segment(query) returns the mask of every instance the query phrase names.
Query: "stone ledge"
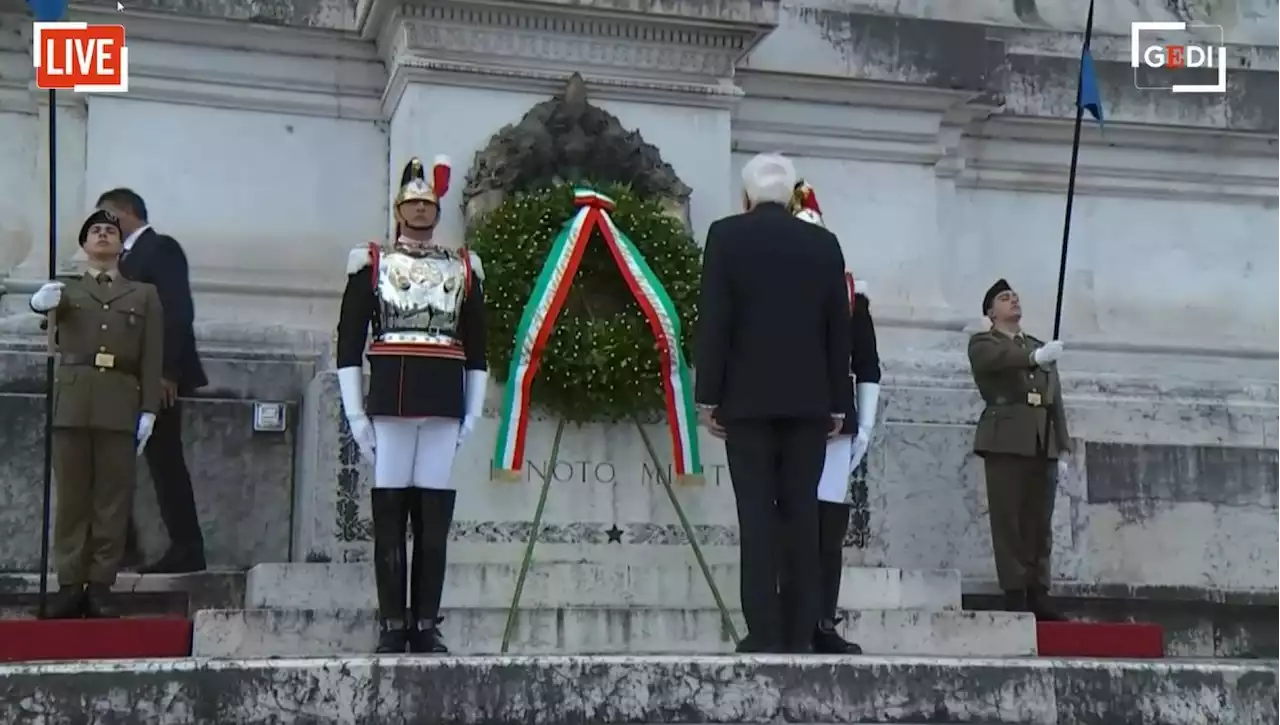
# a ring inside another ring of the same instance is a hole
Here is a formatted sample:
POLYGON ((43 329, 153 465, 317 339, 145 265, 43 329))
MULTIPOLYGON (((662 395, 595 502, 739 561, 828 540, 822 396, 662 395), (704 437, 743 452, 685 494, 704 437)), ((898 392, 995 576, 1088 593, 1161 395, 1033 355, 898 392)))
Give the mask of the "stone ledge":
MULTIPOLYGON (((706 607, 715 605, 709 586, 687 550, 675 552, 680 558, 649 555, 632 562, 615 560, 622 552, 605 548, 600 553, 611 553, 613 561, 591 560, 584 550, 581 562, 533 562, 525 582, 521 602, 525 607, 568 607, 625 606, 706 607)), ((376 589, 372 564, 270 563, 253 566, 247 574, 244 606, 249 608, 368 609, 376 608, 376 589)), ((850 610, 958 610, 960 606, 960 576, 958 570, 906 571, 891 568, 845 567, 839 604, 850 610)), ((447 566, 443 604, 449 608, 500 607, 509 606, 520 567, 519 557, 492 563, 459 562, 455 555, 447 566)), ((737 564, 709 565, 727 606, 738 607, 740 578, 737 564)), ((453 547, 465 556, 468 546, 453 547)))
POLYGON ((0 719, 7 722, 50 721, 121 725, 173 725, 195 721, 263 725, 298 721, 393 724, 410 723, 413 713, 430 713, 439 725, 516 725, 570 723, 833 723, 917 722, 1004 725, 1201 725, 1208 723, 1277 725, 1276 667, 1262 664, 1011 659, 948 659, 909 657, 666 657, 366 657, 289 660, 192 660, 38 664, 0 667, 7 695, 0 707, 0 719))
MULTIPOLYGON (((716 608, 639 607, 520 608, 511 647, 523 654, 604 653, 700 653, 732 651, 732 644, 716 608)), ((369 652, 377 636, 376 612, 369 610, 248 609, 199 611, 195 616, 192 651, 196 657, 312 657, 369 652)), ((846 611, 840 628, 844 636, 861 644, 867 653, 1003 657, 1033 655, 1036 651, 1035 619, 1030 615, 1001 612, 931 612, 916 610, 846 611)), ((444 609, 442 627, 445 639, 455 654, 489 654, 498 652, 508 614, 507 607, 444 609)), ((740 612, 731 612, 739 635, 746 631, 740 612)))

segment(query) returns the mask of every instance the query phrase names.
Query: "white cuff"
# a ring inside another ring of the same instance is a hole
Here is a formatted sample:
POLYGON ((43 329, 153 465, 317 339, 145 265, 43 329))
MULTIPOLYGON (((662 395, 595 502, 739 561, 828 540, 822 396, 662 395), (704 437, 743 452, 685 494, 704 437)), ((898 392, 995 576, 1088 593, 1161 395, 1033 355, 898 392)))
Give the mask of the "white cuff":
POLYGON ((487 370, 467 370, 466 374, 464 391, 465 409, 464 416, 478 418, 483 414, 483 406, 487 389, 488 375, 487 370))
POLYGON ((338 379, 344 411, 348 419, 365 415, 363 388, 363 372, 361 367, 346 367, 337 370, 338 379))
POLYGON ((864 430, 869 432, 874 429, 878 410, 878 403, 881 387, 880 383, 857 383, 856 388, 857 426, 859 431, 864 430))

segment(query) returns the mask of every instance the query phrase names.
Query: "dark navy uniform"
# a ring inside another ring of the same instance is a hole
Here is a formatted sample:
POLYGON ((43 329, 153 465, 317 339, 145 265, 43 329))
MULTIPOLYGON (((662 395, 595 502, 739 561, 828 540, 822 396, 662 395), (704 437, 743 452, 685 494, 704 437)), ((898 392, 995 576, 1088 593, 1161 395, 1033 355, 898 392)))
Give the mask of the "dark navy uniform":
POLYGON ((456 498, 451 472, 456 449, 481 416, 487 378, 483 269, 477 257, 464 247, 431 234, 450 178, 447 160, 437 159, 429 183, 417 158, 406 166, 396 200, 397 236, 390 244, 368 243, 351 251, 337 332, 337 372, 350 431, 360 451, 374 461, 373 517, 374 557, 380 620, 379 652, 447 653, 437 626, 447 558, 447 544, 456 498), (362 367, 366 355, 371 369, 367 404, 362 393, 362 367), (411 570, 407 572, 406 539, 411 524, 414 544, 411 570), (419 221, 426 204, 436 208, 428 224, 419 221))

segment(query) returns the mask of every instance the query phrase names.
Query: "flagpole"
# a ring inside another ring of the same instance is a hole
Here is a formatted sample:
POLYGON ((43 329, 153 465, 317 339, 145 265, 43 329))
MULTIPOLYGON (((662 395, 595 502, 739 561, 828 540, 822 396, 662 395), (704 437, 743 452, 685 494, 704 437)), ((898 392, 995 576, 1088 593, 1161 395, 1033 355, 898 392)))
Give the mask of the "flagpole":
POLYGON ((1058 275, 1052 339, 1060 339, 1062 311, 1063 307, 1070 232, 1084 109, 1081 100, 1084 54, 1089 52, 1094 18, 1094 0, 1090 0, 1083 45, 1081 68, 1077 81, 1076 114, 1073 135, 1073 140, 1069 171, 1064 221, 1060 254, 1060 262, 1058 275))
MULTIPOLYGON (((48 321, 51 343, 46 357, 43 483, 43 513, 42 517, 38 617, 46 617, 49 573, 52 485, 52 445, 54 402, 53 388, 55 375, 55 358, 56 310, 50 310, 48 321)), ((56 91, 51 88, 48 92, 48 221, 47 280, 54 280, 57 270, 57 148, 56 91)))

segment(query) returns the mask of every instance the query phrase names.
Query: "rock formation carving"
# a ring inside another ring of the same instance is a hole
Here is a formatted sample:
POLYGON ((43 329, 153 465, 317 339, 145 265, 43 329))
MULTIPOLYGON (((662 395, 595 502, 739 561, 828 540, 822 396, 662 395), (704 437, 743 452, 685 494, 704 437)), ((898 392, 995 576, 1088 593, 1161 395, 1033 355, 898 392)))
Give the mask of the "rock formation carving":
POLYGON ((638 131, 627 130, 615 116, 589 103, 585 80, 575 72, 559 95, 532 107, 517 124, 502 127, 475 156, 463 191, 463 212, 468 226, 501 204, 507 194, 559 183, 627 183, 641 196, 661 199, 669 212, 688 227, 691 189, 681 181, 670 164, 664 162, 658 149, 644 140, 638 131))

